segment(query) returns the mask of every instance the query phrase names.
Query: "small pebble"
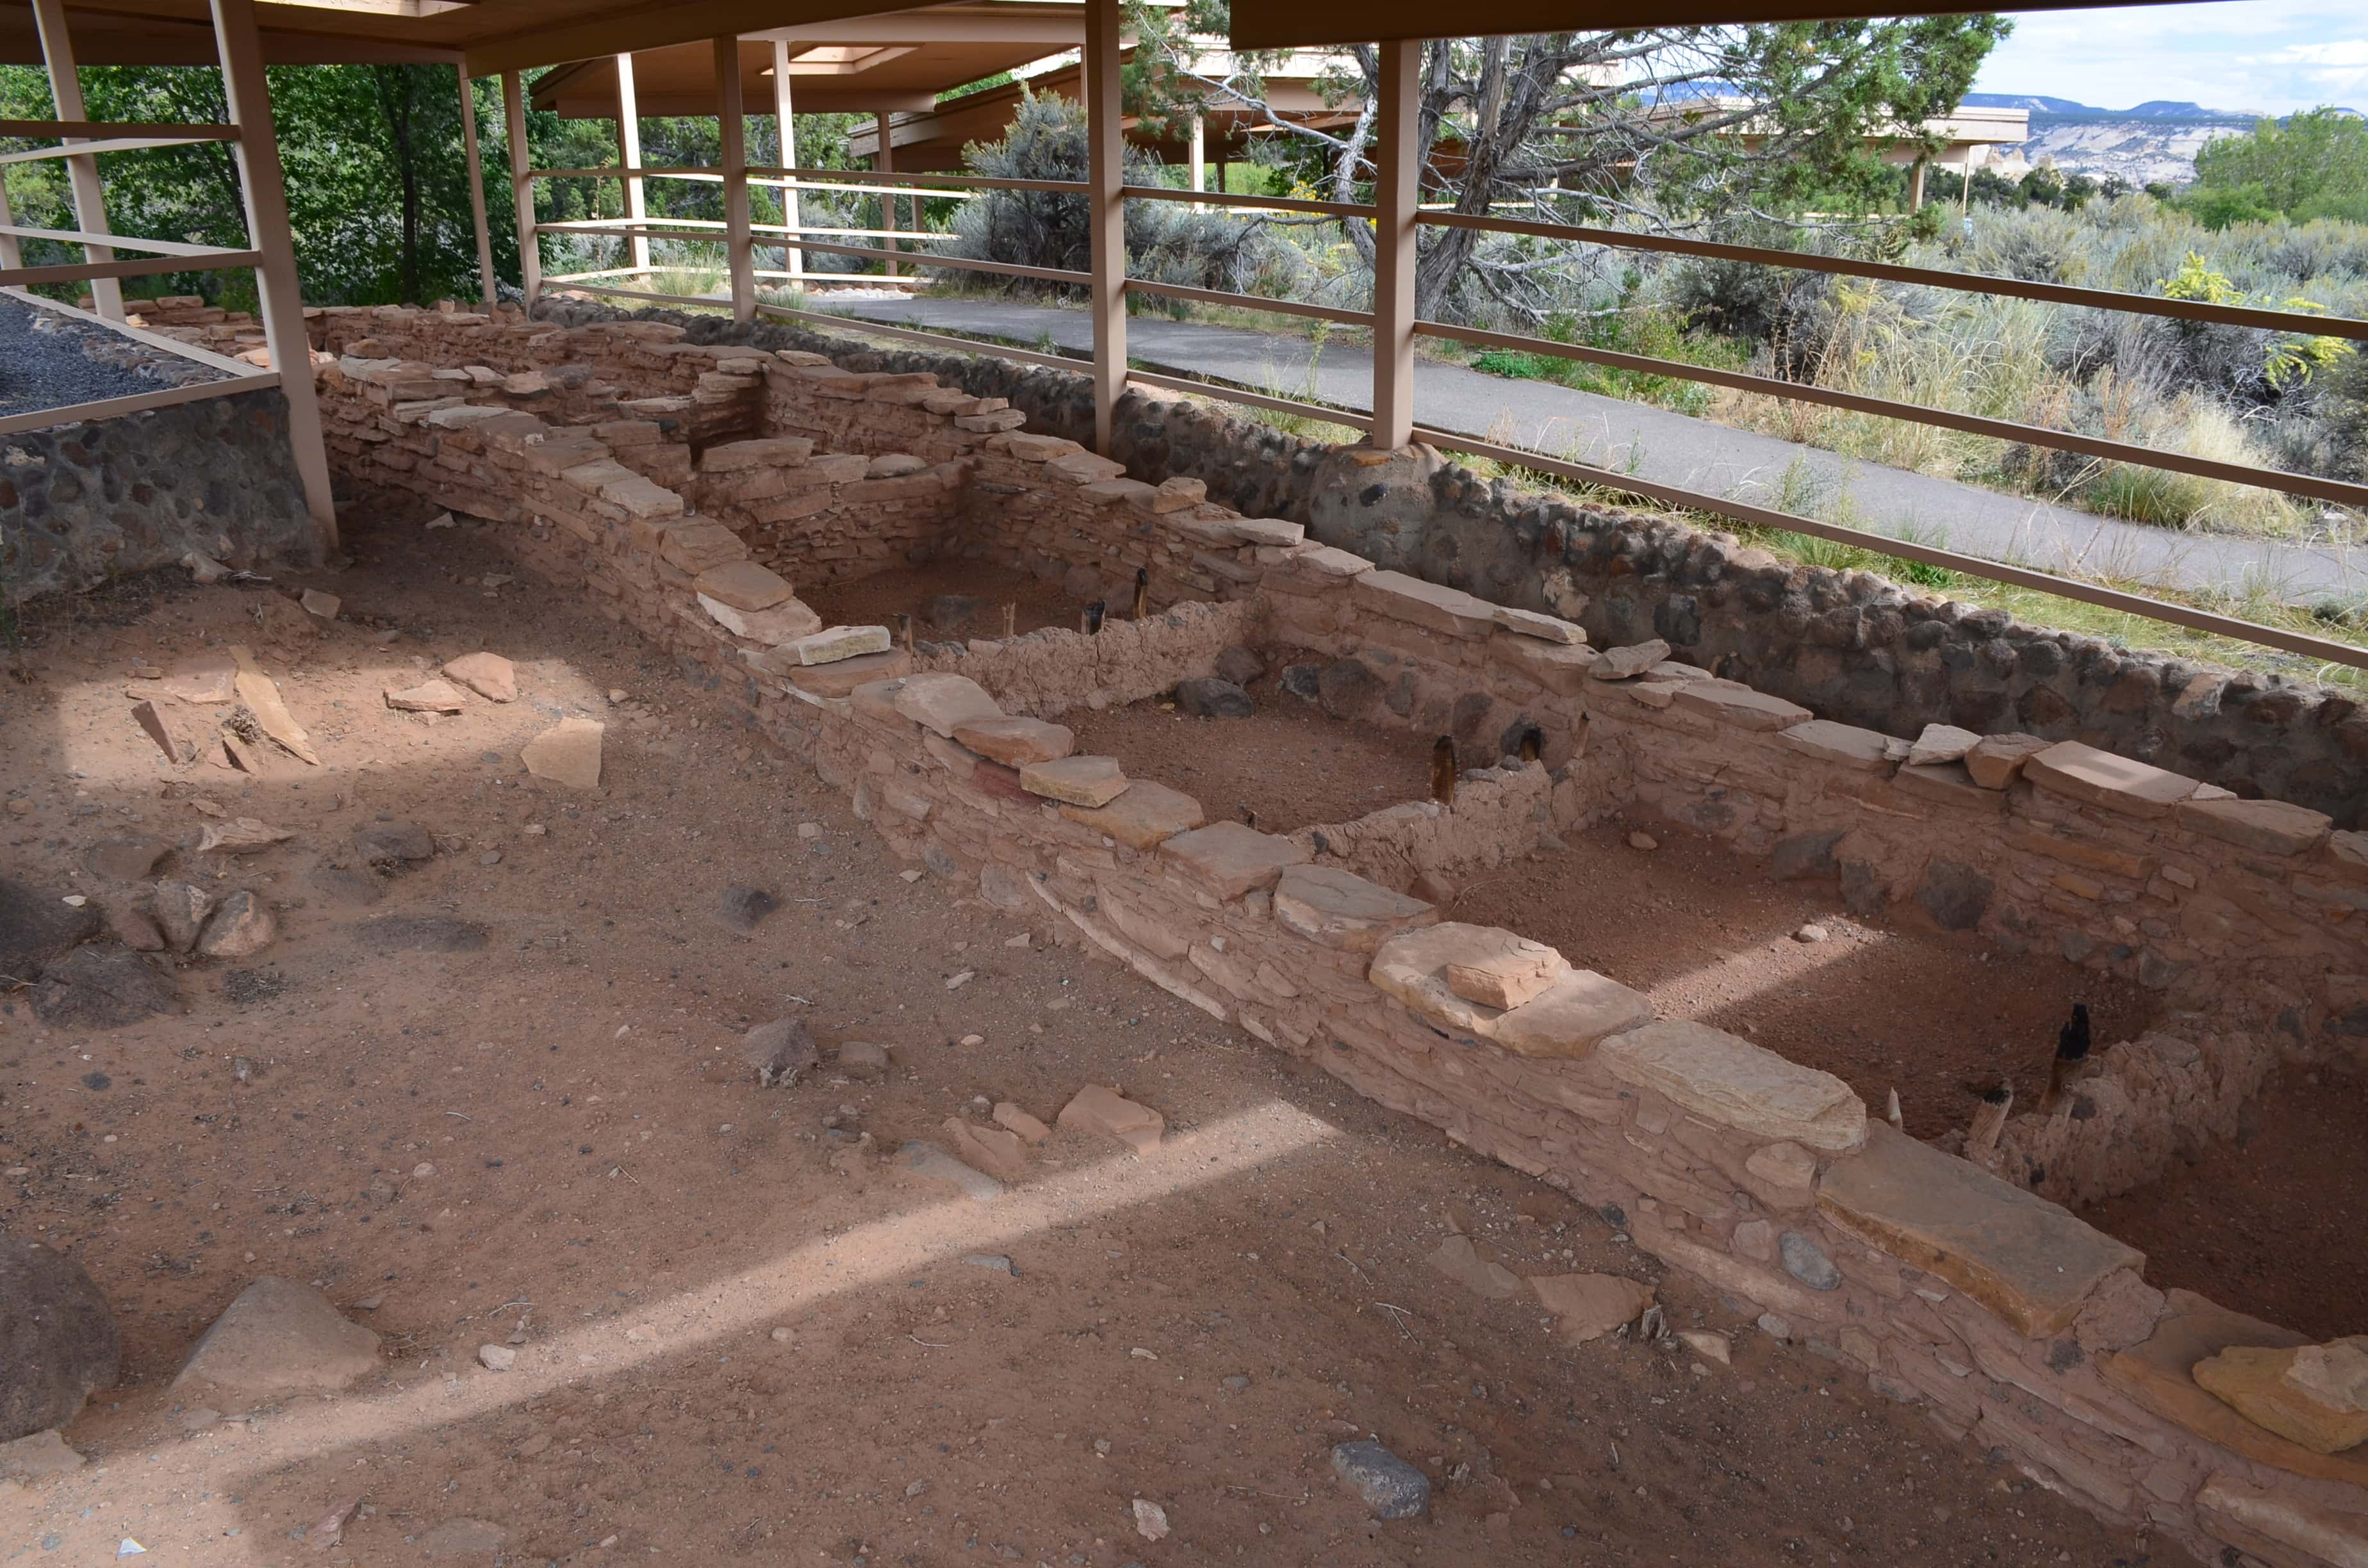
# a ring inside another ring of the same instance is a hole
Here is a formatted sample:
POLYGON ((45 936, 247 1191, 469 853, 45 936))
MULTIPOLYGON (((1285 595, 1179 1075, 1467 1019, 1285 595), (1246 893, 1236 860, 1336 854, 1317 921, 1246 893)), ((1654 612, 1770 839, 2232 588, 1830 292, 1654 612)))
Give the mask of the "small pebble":
POLYGON ((501 851, 492 850, 480 855, 479 863, 483 866, 490 867, 499 864, 503 858, 501 851))
POLYGON ((1651 835, 1642 831, 1634 831, 1628 835, 1627 842, 1632 848, 1643 851, 1650 851, 1658 848, 1658 841, 1651 835))
POLYGON ((1827 930, 1820 925, 1812 923, 1803 925, 1792 934, 1794 941, 1805 944, 1815 944, 1826 940, 1828 936, 1827 930))

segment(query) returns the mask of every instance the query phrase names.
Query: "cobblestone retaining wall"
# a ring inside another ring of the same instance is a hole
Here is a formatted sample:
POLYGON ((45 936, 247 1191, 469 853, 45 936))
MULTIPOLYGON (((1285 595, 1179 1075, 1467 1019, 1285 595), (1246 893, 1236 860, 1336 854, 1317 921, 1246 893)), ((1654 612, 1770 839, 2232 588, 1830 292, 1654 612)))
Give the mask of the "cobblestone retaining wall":
POLYGON ((310 551, 314 538, 287 433, 285 397, 272 388, 180 404, 102 420, 66 424, 0 437, 0 590, 12 604, 45 594, 87 590, 115 576, 172 564, 193 550, 239 567, 255 567, 310 551))
MULTIPOLYGON (((599 601, 746 704, 757 726, 842 789, 893 850, 1006 906, 1053 913, 1083 942, 1193 1005, 1605 1212, 1663 1262, 1704 1279, 1760 1328, 1860 1369, 1877 1390, 2103 1516, 2285 1565, 2352 1564, 2368 1553, 2368 1457, 2313 1454, 2250 1423, 2194 1385, 2189 1369, 2224 1346, 2294 1344, 2277 1328, 2144 1280, 2144 1257, 2026 1188, 2036 1160, 2125 1183, 2243 1097, 2270 1047, 2325 1054, 2349 1044, 2363 1002, 2353 911, 2368 886, 2368 843, 2302 808, 2237 800, 2123 756, 2032 740, 1996 742, 1960 763, 1903 767, 1884 740, 1648 649, 1599 654, 1566 624, 1398 574, 1206 500, 1190 482, 1153 486, 1014 423, 983 399, 915 380, 778 358, 760 370, 768 398, 962 479, 931 551, 1055 551, 1062 568, 1117 576, 1133 564, 1208 598, 1106 626, 1090 661, 1068 631, 802 665, 719 623, 692 584, 755 553, 745 537, 620 461, 593 425, 559 428, 518 410, 401 396, 414 368, 355 360, 327 377, 339 458, 365 478, 467 499, 527 565, 599 601), (1506 931, 1446 923, 1402 881, 1428 859, 1521 853, 1542 834, 1622 805, 1678 816, 1788 875, 1833 876, 1861 911, 2062 947, 2082 961, 2123 965, 2210 1018, 2128 1045, 2075 1087, 2097 1114, 2022 1118, 1978 1165, 1873 1122, 1845 1084, 1713 1028, 1652 1017, 1641 996, 1506 931), (1059 804, 956 736, 950 707, 1047 715, 1156 693, 1239 641, 1321 653, 1344 717, 1490 733, 1518 719, 1549 732, 1547 762, 1482 769, 1447 813, 1418 803, 1286 837, 1203 819, 1198 801, 1144 779, 1102 808, 1059 804), (1495 1006, 1471 999, 1471 974, 1543 980, 1495 1006)), ((846 478, 787 532, 854 539, 876 505, 846 478)), ((731 375, 678 352, 653 357, 673 378, 731 375)))

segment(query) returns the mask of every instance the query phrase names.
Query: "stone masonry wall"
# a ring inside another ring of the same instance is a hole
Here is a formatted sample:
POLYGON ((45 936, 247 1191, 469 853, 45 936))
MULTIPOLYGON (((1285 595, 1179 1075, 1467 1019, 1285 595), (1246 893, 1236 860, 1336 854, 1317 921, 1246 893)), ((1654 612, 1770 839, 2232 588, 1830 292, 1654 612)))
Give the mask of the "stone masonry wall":
MULTIPOLYGON (((1641 995, 1505 931, 1452 924, 1397 887, 1426 856, 1521 852, 1540 834, 1622 804, 1679 816, 1790 875, 1835 876, 1856 905, 2128 965, 2209 1020, 2135 1043, 2077 1086, 2099 1108, 2117 1092, 2134 1126, 2143 1095, 2188 1096, 2207 1125, 2262 1055, 2244 1019, 2268 1007, 2285 1048, 2332 1051, 2361 1016, 2353 895, 2368 882, 2368 841, 2283 803, 2244 801, 2110 753, 2012 739, 1949 764, 1903 767, 1884 740, 1645 648, 1597 653, 1570 624, 1404 575, 1206 501, 1192 481, 1151 486, 982 404, 898 373, 865 378, 794 356, 762 367, 767 396, 795 417, 870 428, 882 451, 789 531, 857 537, 882 498, 851 493, 889 455, 962 475, 962 504, 929 549, 1054 558, 1107 580, 1141 569, 1210 595, 1085 638, 1065 631, 803 665, 723 629, 690 588, 700 574, 752 555, 737 530, 620 461, 595 425, 556 426, 516 409, 396 394, 417 387, 412 366, 352 360, 325 375, 340 460, 364 479, 466 500, 530 568, 587 592, 747 705, 757 726, 842 789, 893 849, 1007 907, 1054 914, 1084 943, 1204 1010, 1601 1210, 1660 1259, 1705 1279, 1763 1329, 1861 1369, 1874 1387, 2103 1516, 2304 1568, 2368 1554, 2368 1459, 2314 1454, 2254 1426, 2194 1385, 2187 1369, 2226 1344, 2292 1344, 2280 1329, 2143 1281, 2144 1257, 2026 1189, 2027 1161, 2048 1137, 2113 1180, 2116 1158, 2061 1130, 2109 1117, 2024 1118, 1983 1168, 1871 1120, 1841 1082, 1699 1024, 1653 1019, 1641 995), (1517 717, 1550 733, 1549 762, 1480 769, 1448 812, 1419 803, 1284 837, 1204 818, 1198 801, 1144 779, 1101 808, 1059 803, 955 733, 988 710, 1047 716, 1160 692, 1240 642, 1318 654, 1317 699, 1360 722, 1459 724, 1477 738, 1517 717), (1496 1006, 1470 999, 1472 973, 1522 988, 1496 1006)), ((792 471, 815 466, 805 437, 768 434, 691 449, 695 486, 715 456, 758 446, 792 471)), ((722 375, 681 353, 651 357, 674 378, 722 375)))
POLYGON ((47 594, 87 590, 120 574, 170 565, 193 550, 242 568, 309 553, 314 537, 286 428, 286 402, 277 388, 227 395, 100 420, 65 424, 0 437, 0 596, 12 604, 47 594))

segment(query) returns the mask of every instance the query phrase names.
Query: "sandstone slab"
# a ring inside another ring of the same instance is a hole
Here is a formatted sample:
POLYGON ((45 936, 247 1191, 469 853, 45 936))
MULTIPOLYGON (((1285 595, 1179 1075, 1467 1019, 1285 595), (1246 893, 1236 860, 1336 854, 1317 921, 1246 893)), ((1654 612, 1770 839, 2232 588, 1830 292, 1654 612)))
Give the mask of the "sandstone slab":
POLYGON ((1516 941, 1484 958, 1449 960, 1442 972, 1449 989, 1463 999, 1502 1010, 1520 1007, 1557 984, 1571 968, 1558 949, 1525 937, 1517 937, 1516 941))
POLYGON ((1603 650, 1591 667, 1592 677, 1606 681, 1621 681, 1644 674, 1668 658, 1671 651, 1669 643, 1658 639, 1652 639, 1641 643, 1603 650))
POLYGON ((1074 754, 1075 733, 1065 726, 1023 716, 999 716, 957 724, 952 738, 980 755, 1010 767, 1056 760, 1074 754))
POLYGON ((900 649, 892 649, 884 653, 862 655, 825 665, 800 666, 791 662, 789 667, 771 671, 785 675, 789 681, 802 691, 825 699, 845 699, 860 685, 906 676, 912 666, 912 657, 900 649))
POLYGON ((1654 1089, 1708 1119, 1770 1141, 1789 1140, 1809 1148, 1838 1152, 1858 1148, 1868 1126, 1864 1105, 1844 1082, 1832 1074, 1801 1065, 1739 1038, 1690 1020, 1662 1020, 1616 1036, 1598 1046, 1596 1056, 1621 1081, 1654 1089))
POLYGON ((178 699, 163 694, 139 702, 131 710, 132 718, 169 761, 177 766, 194 762, 202 752, 217 726, 217 720, 178 699))
POLYGON ((2192 1369, 2193 1381, 2255 1424, 2319 1454, 2336 1454, 2368 1442, 2368 1338, 2281 1348, 2231 1346, 2198 1362, 2192 1369))
POLYGON ((1357 574, 1352 580, 1352 597, 1357 608, 1460 639, 1477 639, 1489 636, 1496 623, 1496 607, 1467 593, 1394 571, 1375 570, 1357 574))
POLYGON ((1911 766, 1922 767, 1962 760, 1983 738, 1972 731, 1946 724, 1928 723, 1911 744, 1907 762, 1911 766))
POLYGON ((1274 891, 1274 915, 1286 928, 1321 945, 1353 953, 1372 953, 1384 941, 1405 930, 1435 923, 1439 918, 1437 907, 1335 867, 1300 864, 1283 869, 1274 891))
POLYGON ((1030 793, 1064 804, 1089 807, 1103 807, 1128 791, 1130 785, 1114 757, 1072 756, 1024 766, 1019 771, 1020 786, 1030 793))
POLYGON ((1983 736, 1964 756, 1964 763, 1975 784, 1986 790, 2004 790, 2021 776, 2028 757, 2048 749, 2053 743, 2021 732, 1983 736))
POLYGON ((1879 732, 1827 720, 1812 720, 1780 732, 1779 739, 1787 748, 1811 758, 1864 773, 1884 774, 1890 773, 1889 738, 1879 732))
POLYGON ((1155 1151, 1165 1130, 1164 1117, 1156 1110, 1127 1098, 1115 1088, 1090 1085, 1080 1090, 1064 1108, 1056 1119, 1061 1129, 1109 1138, 1124 1143, 1140 1155, 1155 1151))
POLYGON ((479 651, 448 661, 441 668, 442 674, 460 683, 487 700, 498 703, 507 703, 517 700, 518 693, 515 665, 509 659, 489 652, 479 651))
POLYGON ((2276 800, 2205 799, 2198 797, 2179 803, 2175 818, 2181 828, 2263 854, 2294 856, 2309 852, 2328 837, 2332 824, 2328 814, 2276 800))
POLYGON ((1589 1342, 1635 1321, 1656 1297, 1653 1286, 1615 1274, 1582 1273, 1570 1275, 1532 1277, 1527 1284, 1555 1319, 1564 1335, 1577 1343, 1589 1342))
POLYGON ((1585 630, 1576 623, 1557 617, 1508 606, 1492 605, 1493 619, 1498 627, 1516 635, 1562 645, 1583 645, 1588 641, 1585 630))
POLYGON ((1148 851, 1181 833, 1201 827, 1206 820, 1201 804, 1191 796, 1151 781, 1134 780, 1112 801, 1099 808, 1063 803, 1060 814, 1133 848, 1148 851))
POLYGON ((1460 1233, 1450 1236, 1429 1256, 1433 1269, 1488 1300, 1509 1300, 1522 1291, 1523 1279, 1501 1264, 1482 1255, 1471 1237, 1460 1233))
POLYGON ((1457 922, 1444 922, 1400 934, 1379 946, 1368 972, 1370 983, 1435 1023, 1481 1038, 1495 1039, 1495 1025, 1504 1010, 1461 996, 1448 982, 1450 966, 1475 968, 1526 955, 1543 946, 1500 928, 1457 922))
POLYGON ((2167 1292, 2167 1308, 2147 1338, 2100 1360, 2098 1368, 2104 1379, 2155 1414, 2193 1434, 2257 1462, 2302 1476, 2368 1488, 2368 1449, 2325 1456, 2283 1437, 2249 1420, 2199 1384, 2192 1375, 2196 1365, 2236 1346, 2291 1349, 2310 1343, 2305 1335, 2223 1307, 2193 1292, 2175 1289, 2167 1292))
POLYGON ((2082 1222, 2066 1210, 1878 1121, 1868 1126, 1865 1150, 1827 1168, 1819 1185, 1818 1210, 1841 1229, 1958 1287, 2027 1338, 2050 1336, 2068 1326, 2094 1290, 2117 1270, 2143 1271, 2145 1255, 2082 1222))
POLYGON ((743 559, 713 566, 697 575, 692 585, 695 593, 741 612, 758 612, 780 604, 793 597, 791 584, 773 571, 751 560, 743 559))
POLYGON ((803 601, 791 597, 761 611, 745 612, 702 594, 695 597, 709 617, 731 634, 766 644, 768 649, 776 649, 822 630, 821 617, 803 601))
POLYGON ((1309 850, 1292 839, 1263 834, 1238 822, 1223 821, 1169 837, 1160 847, 1160 855, 1190 881, 1222 900, 1229 901, 1273 885, 1285 868, 1300 865, 1311 858, 1309 850))
POLYGON ((838 626, 798 637, 780 646, 782 653, 802 666, 829 665, 860 657, 887 653, 893 641, 885 626, 838 626))
POLYGON ((401 711, 455 713, 464 710, 467 699, 456 687, 440 678, 432 678, 405 688, 384 688, 383 702, 390 709, 401 711))
POLYGON ((2258 1487, 2233 1474, 2214 1474, 2195 1496, 2197 1517, 2213 1534, 2280 1568, 2368 1568, 2368 1514, 2339 1509, 2294 1494, 2293 1490, 2258 1487))
POLYGON ((949 1117, 942 1124, 951 1151, 966 1164, 1007 1182, 1025 1176, 1029 1161, 1021 1140, 1012 1131, 998 1126, 982 1126, 960 1117, 949 1117))
POLYGON ((1507 1049, 1525 1057, 1569 1060, 1587 1056, 1602 1040, 1640 1027, 1653 1020, 1652 1004, 1642 994, 1591 970, 1569 969, 1548 989, 1494 1021, 1493 1039, 1507 1049))
POLYGON ((1547 689, 1564 695, 1577 695, 1601 655, 1584 644, 1557 644, 1520 634, 1493 638, 1486 648, 1490 659, 1547 689))
POLYGON ((1005 716, 986 690, 967 676, 939 673, 912 675, 905 679, 894 694, 894 706, 900 714, 946 738, 952 739, 961 725, 1005 716))
POLYGON ((2078 743, 2061 742, 2026 757, 2022 776, 2040 788, 2091 804, 2144 818, 2160 818, 2197 792, 2199 781, 2078 743))
POLYGON ((1811 721, 1815 716, 1806 708, 1736 682, 1713 678, 1687 680, 1676 687, 1673 705, 1701 712, 1736 728, 1756 732, 1783 731, 1811 721))
POLYGON ((1000 1180, 967 1164, 939 1144, 916 1139, 901 1145, 895 1157, 897 1167, 915 1177, 951 1186, 976 1203, 991 1203, 1004 1196, 1007 1187, 1000 1180))
POLYGON ((522 748, 521 758, 529 774, 570 788, 589 790, 599 786, 605 726, 598 722, 583 718, 567 718, 535 737, 522 748))
POLYGON ((1052 1130, 1039 1119, 1013 1101, 1006 1100, 996 1103, 991 1115, 996 1123, 1030 1144, 1041 1144, 1051 1137, 1052 1130))
POLYGON ((336 1392, 377 1369, 379 1335, 344 1318, 324 1296, 306 1285, 268 1275, 249 1284, 198 1341, 171 1384, 176 1390, 196 1392, 217 1391, 241 1401, 260 1401, 291 1393, 336 1392))

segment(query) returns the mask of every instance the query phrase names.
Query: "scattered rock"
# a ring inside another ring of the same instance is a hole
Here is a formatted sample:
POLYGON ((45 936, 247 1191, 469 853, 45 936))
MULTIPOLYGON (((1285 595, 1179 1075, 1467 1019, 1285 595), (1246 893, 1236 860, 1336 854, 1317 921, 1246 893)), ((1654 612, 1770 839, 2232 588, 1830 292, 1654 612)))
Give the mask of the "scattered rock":
POLYGON ((29 884, 0 876, 0 975, 21 981, 34 976, 47 962, 98 933, 103 922, 99 910, 63 904, 54 890, 37 889, 29 884))
POLYGON ((1248 718, 1255 713, 1255 705, 1247 693, 1237 684, 1221 678, 1197 677, 1180 681, 1176 687, 1175 699, 1178 709, 1188 716, 1216 719, 1248 718))
POLYGON ((9 1442, 69 1424, 93 1392, 114 1386, 120 1369, 120 1344, 108 1302, 76 1260, 18 1235, 0 1234, 0 1442, 9 1442))
POLYGON ((1159 1505, 1138 1497, 1132 1500, 1132 1509, 1137 1532, 1144 1539, 1154 1541, 1161 1540, 1169 1534, 1171 1528, 1165 1509, 1159 1505))
POLYGON ((254 853, 293 838, 293 833, 273 827, 254 817, 240 817, 221 821, 209 822, 204 824, 196 848, 199 853, 220 852, 235 855, 254 853))
POLYGON ((457 713, 465 710, 465 698, 456 687, 440 678, 431 678, 412 687, 399 689, 391 687, 383 688, 383 701, 389 709, 403 711, 457 713))
POLYGON ((197 951, 204 956, 217 958, 243 958, 262 950, 276 938, 276 920, 267 904, 253 892, 238 891, 222 899, 206 923, 197 943, 197 951))
POLYGON ((1482 1256, 1470 1236, 1452 1234, 1430 1255, 1429 1261, 1436 1270, 1489 1300, 1508 1300, 1520 1293, 1524 1281, 1500 1264, 1482 1256))
POLYGON ((1124 1142, 1140 1156, 1157 1149, 1166 1123, 1159 1112, 1124 1097, 1117 1089, 1098 1085, 1087 1085, 1060 1112, 1056 1121, 1063 1129, 1102 1136, 1124 1142))
MULTIPOLYGON (((58 1431, 52 1428, 0 1444, 0 1479, 37 1480, 78 1470, 86 1462, 84 1456, 68 1447, 58 1431)), ((44 1545, 54 1545, 54 1538, 45 1538, 44 1545)))
POLYGON ((418 1544, 422 1552, 431 1558, 458 1557, 495 1552, 507 1537, 507 1530, 487 1521, 458 1517, 442 1522, 420 1536, 418 1544))
POLYGON ((582 718, 567 718, 535 737, 522 748, 521 758, 529 774, 570 788, 589 790, 599 786, 605 726, 598 721, 582 718))
POLYGON ((838 1047, 836 1061, 837 1070, 848 1077, 860 1082, 874 1082, 885 1079, 893 1069, 893 1059, 887 1048, 876 1043, 862 1041, 848 1041, 838 1047))
POLYGON ((406 820, 368 824, 356 829, 352 837, 357 853, 364 861, 376 867, 423 861, 432 858, 436 852, 435 837, 424 828, 406 820))
POLYGON ((480 1362, 488 1371, 504 1372, 510 1370, 516 1364, 518 1354, 517 1349, 507 1345, 490 1343, 479 1346, 477 1355, 480 1362))
POLYGON ((42 1021, 57 1026, 108 1029, 126 1027, 157 1015, 178 1011, 179 995, 172 979, 127 949, 114 944, 80 947, 45 968, 31 993, 32 1010, 42 1021))
POLYGON ((214 906, 211 893, 191 883, 176 881, 163 881, 156 883, 152 895, 152 908, 162 935, 174 951, 188 952, 195 947, 206 918, 214 906))
POLYGON ((1596 1273, 1531 1278, 1527 1283, 1544 1305, 1554 1313, 1564 1333, 1575 1342, 1588 1343, 1633 1322, 1656 1300, 1653 1287, 1625 1277, 1596 1273))
POLYGON ((333 621, 337 619, 342 602, 339 597, 316 588, 306 588, 302 592, 299 601, 302 609, 324 622, 333 621))
POLYGON ((1732 1365, 1732 1344, 1725 1335, 1706 1330, 1679 1330, 1676 1336, 1690 1348, 1708 1361, 1723 1366, 1732 1365))
POLYGON ((1779 1255, 1785 1271, 1801 1283, 1815 1290, 1828 1291, 1838 1289, 1841 1282, 1841 1275, 1822 1246, 1811 1237, 1788 1230, 1779 1239, 1779 1255))
POLYGON ((744 1035, 741 1045, 743 1058, 756 1073, 761 1086, 794 1086, 800 1075, 819 1066, 819 1053, 805 1023, 794 1017, 785 1017, 757 1026, 744 1035))
POLYGON ((1640 830, 1630 832, 1625 842, 1634 849, 1649 852, 1658 849, 1658 841, 1652 835, 1640 830))
POLYGON ((218 722, 176 698, 161 694, 137 703, 131 710, 131 717, 160 750, 169 763, 181 767, 194 762, 203 753, 218 722))
POLYGON ((116 881, 144 881, 152 873, 156 864, 170 852, 172 845, 161 839, 142 835, 107 838, 93 846, 85 857, 85 865, 95 874, 116 881))
POLYGON ((233 643, 228 650, 236 666, 233 687, 238 699, 245 705, 256 726, 286 752, 311 765, 318 767, 321 759, 312 746, 307 733, 285 706, 275 682, 260 668, 245 647, 233 643))
POLYGON ((203 552, 191 551, 180 558, 179 564, 190 573, 193 582, 201 585, 211 585, 225 580, 230 576, 230 568, 203 552))
POLYGON ((1964 757, 1984 738, 1971 731, 1945 724, 1928 723, 1911 746, 1907 760, 1907 766, 1921 767, 1956 761, 1964 757))
POLYGON ((1793 939, 1803 944, 1816 944, 1827 940, 1829 933, 1824 926, 1810 922, 1800 926, 1793 934, 1793 939))
POLYGON ((1052 1130, 1039 1119, 1014 1102, 1007 1100, 996 1103, 991 1113, 995 1121, 1030 1144, 1041 1144, 1051 1137, 1052 1130))
POLYGON ((1356 1491, 1376 1517, 1386 1519, 1417 1518, 1427 1511, 1430 1496, 1430 1483, 1419 1470, 1374 1441, 1369 1439, 1340 1443, 1330 1451, 1333 1470, 1356 1491))
POLYGON ((127 948, 136 952, 164 951, 166 945, 163 932, 149 915, 135 907, 122 904, 109 904, 105 915, 108 931, 127 948))
POLYGON ((778 900, 767 891, 743 885, 733 885, 724 889, 714 910, 714 918, 727 928, 744 936, 751 935, 763 919, 778 908, 778 900))
POLYGON ((447 662, 441 667, 442 674, 459 682, 484 699, 497 703, 507 703, 517 700, 518 694, 515 665, 510 660, 498 654, 482 651, 466 654, 447 662))
POLYGON ((372 918, 355 928, 358 939, 365 946, 378 952, 419 951, 450 953, 480 950, 487 945, 488 932, 484 926, 453 916, 431 915, 390 915, 372 918))
POLYGON ((962 1262, 965 1265, 1003 1273, 1015 1278, 1019 1276, 1009 1256, 1003 1255, 971 1254, 963 1256, 962 1262))
POLYGON ((1234 645, 1220 651, 1212 662, 1213 674, 1221 679, 1239 687, 1246 687, 1260 677, 1265 672, 1264 661, 1257 653, 1246 646, 1234 645))
POLYGON ((1003 1182, 969 1165, 936 1143, 916 1140, 903 1144, 895 1157, 901 1169, 922 1179, 952 1185, 975 1202, 989 1203, 1002 1197, 1006 1191, 1003 1182))
POLYGON ((1019 1179, 1027 1174, 1028 1161, 1022 1142, 1015 1133, 1000 1127, 986 1127, 955 1117, 946 1119, 942 1125, 951 1145, 951 1152, 965 1163, 1007 1182, 1019 1179))
POLYGON ((248 1401, 305 1392, 331 1392, 378 1367, 378 1335, 344 1318, 320 1291, 279 1277, 264 1276, 246 1288, 197 1343, 170 1386, 187 1393, 216 1389, 248 1401))

